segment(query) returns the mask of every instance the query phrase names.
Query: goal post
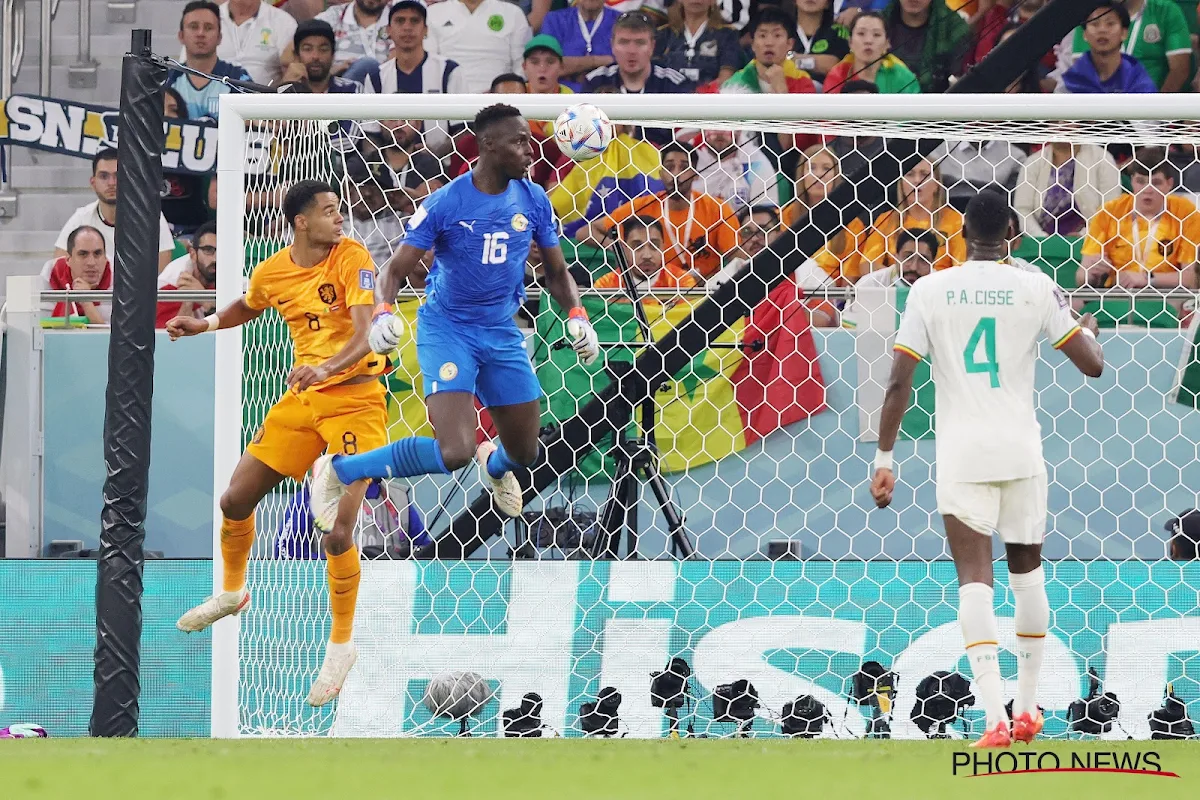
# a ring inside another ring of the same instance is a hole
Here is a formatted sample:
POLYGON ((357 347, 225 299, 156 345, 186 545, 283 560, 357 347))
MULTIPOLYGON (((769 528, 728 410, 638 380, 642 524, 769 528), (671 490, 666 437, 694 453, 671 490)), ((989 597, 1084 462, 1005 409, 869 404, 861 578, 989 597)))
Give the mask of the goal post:
MULTIPOLYGON (((496 101, 515 105, 529 120, 552 120, 569 104, 591 101, 618 123, 652 130, 729 131, 739 159, 803 165, 805 178, 777 182, 770 198, 733 196, 729 206, 782 206, 783 224, 804 228, 810 207, 787 196, 821 181, 863 206, 860 214, 844 206, 819 217, 822 248, 800 248, 787 236, 722 282, 646 299, 653 337, 688 356, 656 393, 656 433, 667 483, 704 560, 675 562, 654 495, 641 497, 643 562, 564 559, 568 546, 535 548, 534 558, 508 558, 523 542, 511 526, 472 560, 365 560, 355 635, 361 657, 337 706, 313 712, 301 700, 318 665, 328 617, 323 564, 279 545, 300 488, 290 484, 264 502, 248 577, 256 599, 251 612, 213 627, 212 735, 441 735, 457 730, 423 710, 423 691, 436 676, 463 669, 480 673, 494 694, 476 720, 486 734, 502 734, 501 713, 536 691, 547 726, 571 736, 587 728, 583 706, 610 685, 622 694, 621 724, 632 736, 662 736, 667 724, 649 692, 649 674, 677 655, 692 664, 697 727, 721 736, 733 729, 712 703, 718 688, 744 678, 755 684, 765 716, 804 696, 815 698, 853 735, 865 731, 868 708, 847 700, 845 687, 863 660, 874 659, 902 674, 893 729, 898 736, 923 736, 908 718, 919 680, 937 669, 968 671, 956 654, 953 584, 933 495, 932 400, 928 385, 919 386, 898 450, 903 500, 895 511, 872 512, 864 490, 892 337, 907 290, 902 281, 853 283, 846 260, 860 256, 879 232, 881 266, 894 269, 899 224, 887 230, 883 210, 898 209, 901 182, 922 161, 940 192, 933 225, 961 218, 962 186, 950 182, 948 164, 960 162, 959 182, 971 183, 980 165, 942 142, 1020 144, 1020 164, 986 162, 1013 196, 1030 183, 1040 146, 1067 141, 1094 156, 1119 143, 1133 160, 1144 145, 1190 147, 1197 137, 1200 115, 1183 96, 923 95, 730 96, 531 95, 223 95, 218 143, 218 303, 237 299, 252 264, 287 242, 268 200, 302 176, 330 179, 350 204, 362 199, 345 173, 346 156, 378 120, 422 120, 452 132, 496 101), (727 346, 693 354, 674 337, 705 301, 716 311, 699 333, 727 346), (836 256, 837 272, 817 280, 814 265, 856 219, 863 229, 836 256), (834 142, 880 137, 891 143, 859 167, 834 142), (742 298, 751 271, 771 289, 765 300, 742 298), (773 541, 798 560, 767 560, 773 541), (829 151, 837 174, 816 164, 829 151)), ((1179 592, 1200 574, 1163 560, 1166 518, 1195 504, 1200 475, 1191 434, 1200 413, 1174 398, 1194 354, 1188 287, 1152 295, 1105 294, 1126 305, 1103 335, 1112 374, 1103 392, 1084 385, 1053 351, 1041 355, 1037 388, 1051 481, 1051 604, 1059 609, 1045 680, 1051 735, 1068 735, 1067 707, 1085 688, 1085 666, 1095 661, 1123 702, 1120 721, 1139 737, 1168 680, 1200 679, 1200 662, 1173 647, 1200 611, 1179 592), (1137 303, 1157 304, 1167 316, 1134 314, 1137 303)), ((269 311, 249 327, 217 332, 214 461, 214 587, 220 589, 219 501, 248 437, 274 397, 287 334, 269 311)), ((568 351, 554 350, 561 324, 550 301, 531 289, 540 304, 527 327, 530 354, 547 395, 543 422, 564 431, 596 395, 616 393, 602 371, 581 372, 568 351)), ((599 510, 610 490, 612 434, 610 429, 560 443, 573 449, 574 469, 555 469, 547 490, 527 494, 528 509, 599 510)), ((413 480, 410 497, 433 534, 498 524, 475 515, 478 482, 470 471, 459 477, 413 480)), ((1100 291, 1071 289, 1083 237, 1027 235, 1021 252, 1082 303, 1100 303, 1100 291)), ((426 427, 411 354, 402 347, 389 388, 392 438, 426 427)), ((603 342, 636 342, 636 323, 614 292, 584 291, 603 342)), ((596 280, 612 267, 611 252, 563 241, 572 265, 596 280)), ((395 243, 381 211, 350 219, 351 236, 395 243)), ((1121 195, 1117 164, 1079 167, 1083 186, 1105 179, 1104 202, 1121 195)), ((960 230, 934 236, 936 266, 957 258, 960 230)), ((709 164, 693 189, 712 192, 734 180, 709 164)), ((438 164, 470 159, 460 138, 443 142, 438 164)), ((756 233, 754 214, 729 220, 741 245, 756 233)), ((1198 159, 1172 151, 1177 184, 1198 159)), ((1001 599, 1001 638, 1011 640, 1011 606, 1001 599)), ((780 735, 778 724, 755 720, 758 735, 780 735)), ((626 388, 658 378, 635 370, 626 388)), ((731 251, 716 259, 722 269, 737 260, 731 251)))

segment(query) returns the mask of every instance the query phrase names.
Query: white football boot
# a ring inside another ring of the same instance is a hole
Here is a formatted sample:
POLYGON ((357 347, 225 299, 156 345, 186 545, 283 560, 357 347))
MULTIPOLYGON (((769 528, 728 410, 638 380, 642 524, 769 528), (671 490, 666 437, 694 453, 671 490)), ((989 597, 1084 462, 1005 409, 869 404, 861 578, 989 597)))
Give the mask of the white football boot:
POLYGON ((348 487, 340 481, 331 463, 333 455, 323 455, 313 463, 310 496, 310 507, 316 527, 323 533, 331 532, 336 521, 339 504, 348 487))
POLYGON ((491 441, 487 440, 478 446, 476 456, 481 472, 482 478, 490 485, 496 507, 507 517, 514 518, 520 515, 524 505, 522 491, 518 481, 511 471, 507 472, 499 478, 493 478, 490 474, 487 467, 488 457, 499 448, 491 441))
POLYGON ((181 616, 176 623, 177 629, 188 633, 202 631, 224 617, 239 614, 248 609, 251 603, 250 593, 244 588, 237 591, 225 592, 206 598, 202 603, 191 609, 181 616))
POLYGON ((327 642, 325 656, 320 672, 309 693, 306 701, 309 706, 318 707, 325 705, 339 695, 346 677, 357 660, 357 650, 352 642, 338 644, 327 642))

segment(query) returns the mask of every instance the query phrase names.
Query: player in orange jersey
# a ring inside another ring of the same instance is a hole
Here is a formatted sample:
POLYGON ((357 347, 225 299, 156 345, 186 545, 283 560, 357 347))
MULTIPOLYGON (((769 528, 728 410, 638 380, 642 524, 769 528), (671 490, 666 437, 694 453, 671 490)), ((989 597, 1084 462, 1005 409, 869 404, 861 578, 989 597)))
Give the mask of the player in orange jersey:
MULTIPOLYGON (((244 575, 254 535, 254 514, 258 502, 287 476, 301 481, 315 460, 327 451, 350 455, 387 445, 385 390, 379 379, 387 359, 372 352, 368 344, 376 270, 366 247, 343 235, 339 196, 329 184, 307 179, 293 185, 284 199, 282 211, 295 235, 295 241, 255 267, 246 294, 208 318, 176 317, 166 325, 172 339, 245 324, 273 306, 287 323, 294 347, 294 365, 286 379, 287 389, 269 412, 242 457, 221 500, 222 528, 223 591, 182 615, 176 626, 185 632, 201 631, 225 616, 242 612, 251 602, 244 575)), ((357 656, 351 635, 360 575, 359 555, 353 540, 354 524, 369 482, 362 479, 348 488, 330 529, 323 529, 333 623, 322 669, 307 698, 308 705, 321 706, 336 697, 357 656)))

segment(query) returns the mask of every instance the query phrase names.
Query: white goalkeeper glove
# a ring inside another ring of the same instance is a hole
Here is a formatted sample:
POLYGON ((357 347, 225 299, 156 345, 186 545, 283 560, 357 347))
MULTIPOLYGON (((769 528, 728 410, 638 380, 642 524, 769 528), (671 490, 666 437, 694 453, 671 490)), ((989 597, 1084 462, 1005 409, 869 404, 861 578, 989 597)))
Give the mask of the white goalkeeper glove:
POLYGON ((369 347, 376 353, 386 354, 391 352, 397 348, 405 332, 405 326, 403 320, 394 314, 390 305, 386 304, 381 304, 376 307, 368 338, 369 347))
POLYGON ((599 355, 599 345, 597 336, 585 310, 581 307, 576 307, 570 310, 566 326, 566 330, 571 341, 572 348, 576 353, 580 361, 585 365, 589 365, 596 361, 599 355))

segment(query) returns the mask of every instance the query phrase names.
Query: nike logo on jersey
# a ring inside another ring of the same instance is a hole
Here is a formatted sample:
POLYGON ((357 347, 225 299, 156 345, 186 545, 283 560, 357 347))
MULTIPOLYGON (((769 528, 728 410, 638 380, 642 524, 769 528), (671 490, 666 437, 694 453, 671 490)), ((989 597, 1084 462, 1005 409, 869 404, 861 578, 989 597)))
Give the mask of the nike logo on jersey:
POLYGON ((286 304, 291 302, 291 298, 287 300, 277 300, 277 305, 282 306, 286 304))
POLYGON ((459 224, 473 233, 474 221, 469 222, 460 220, 459 224))

